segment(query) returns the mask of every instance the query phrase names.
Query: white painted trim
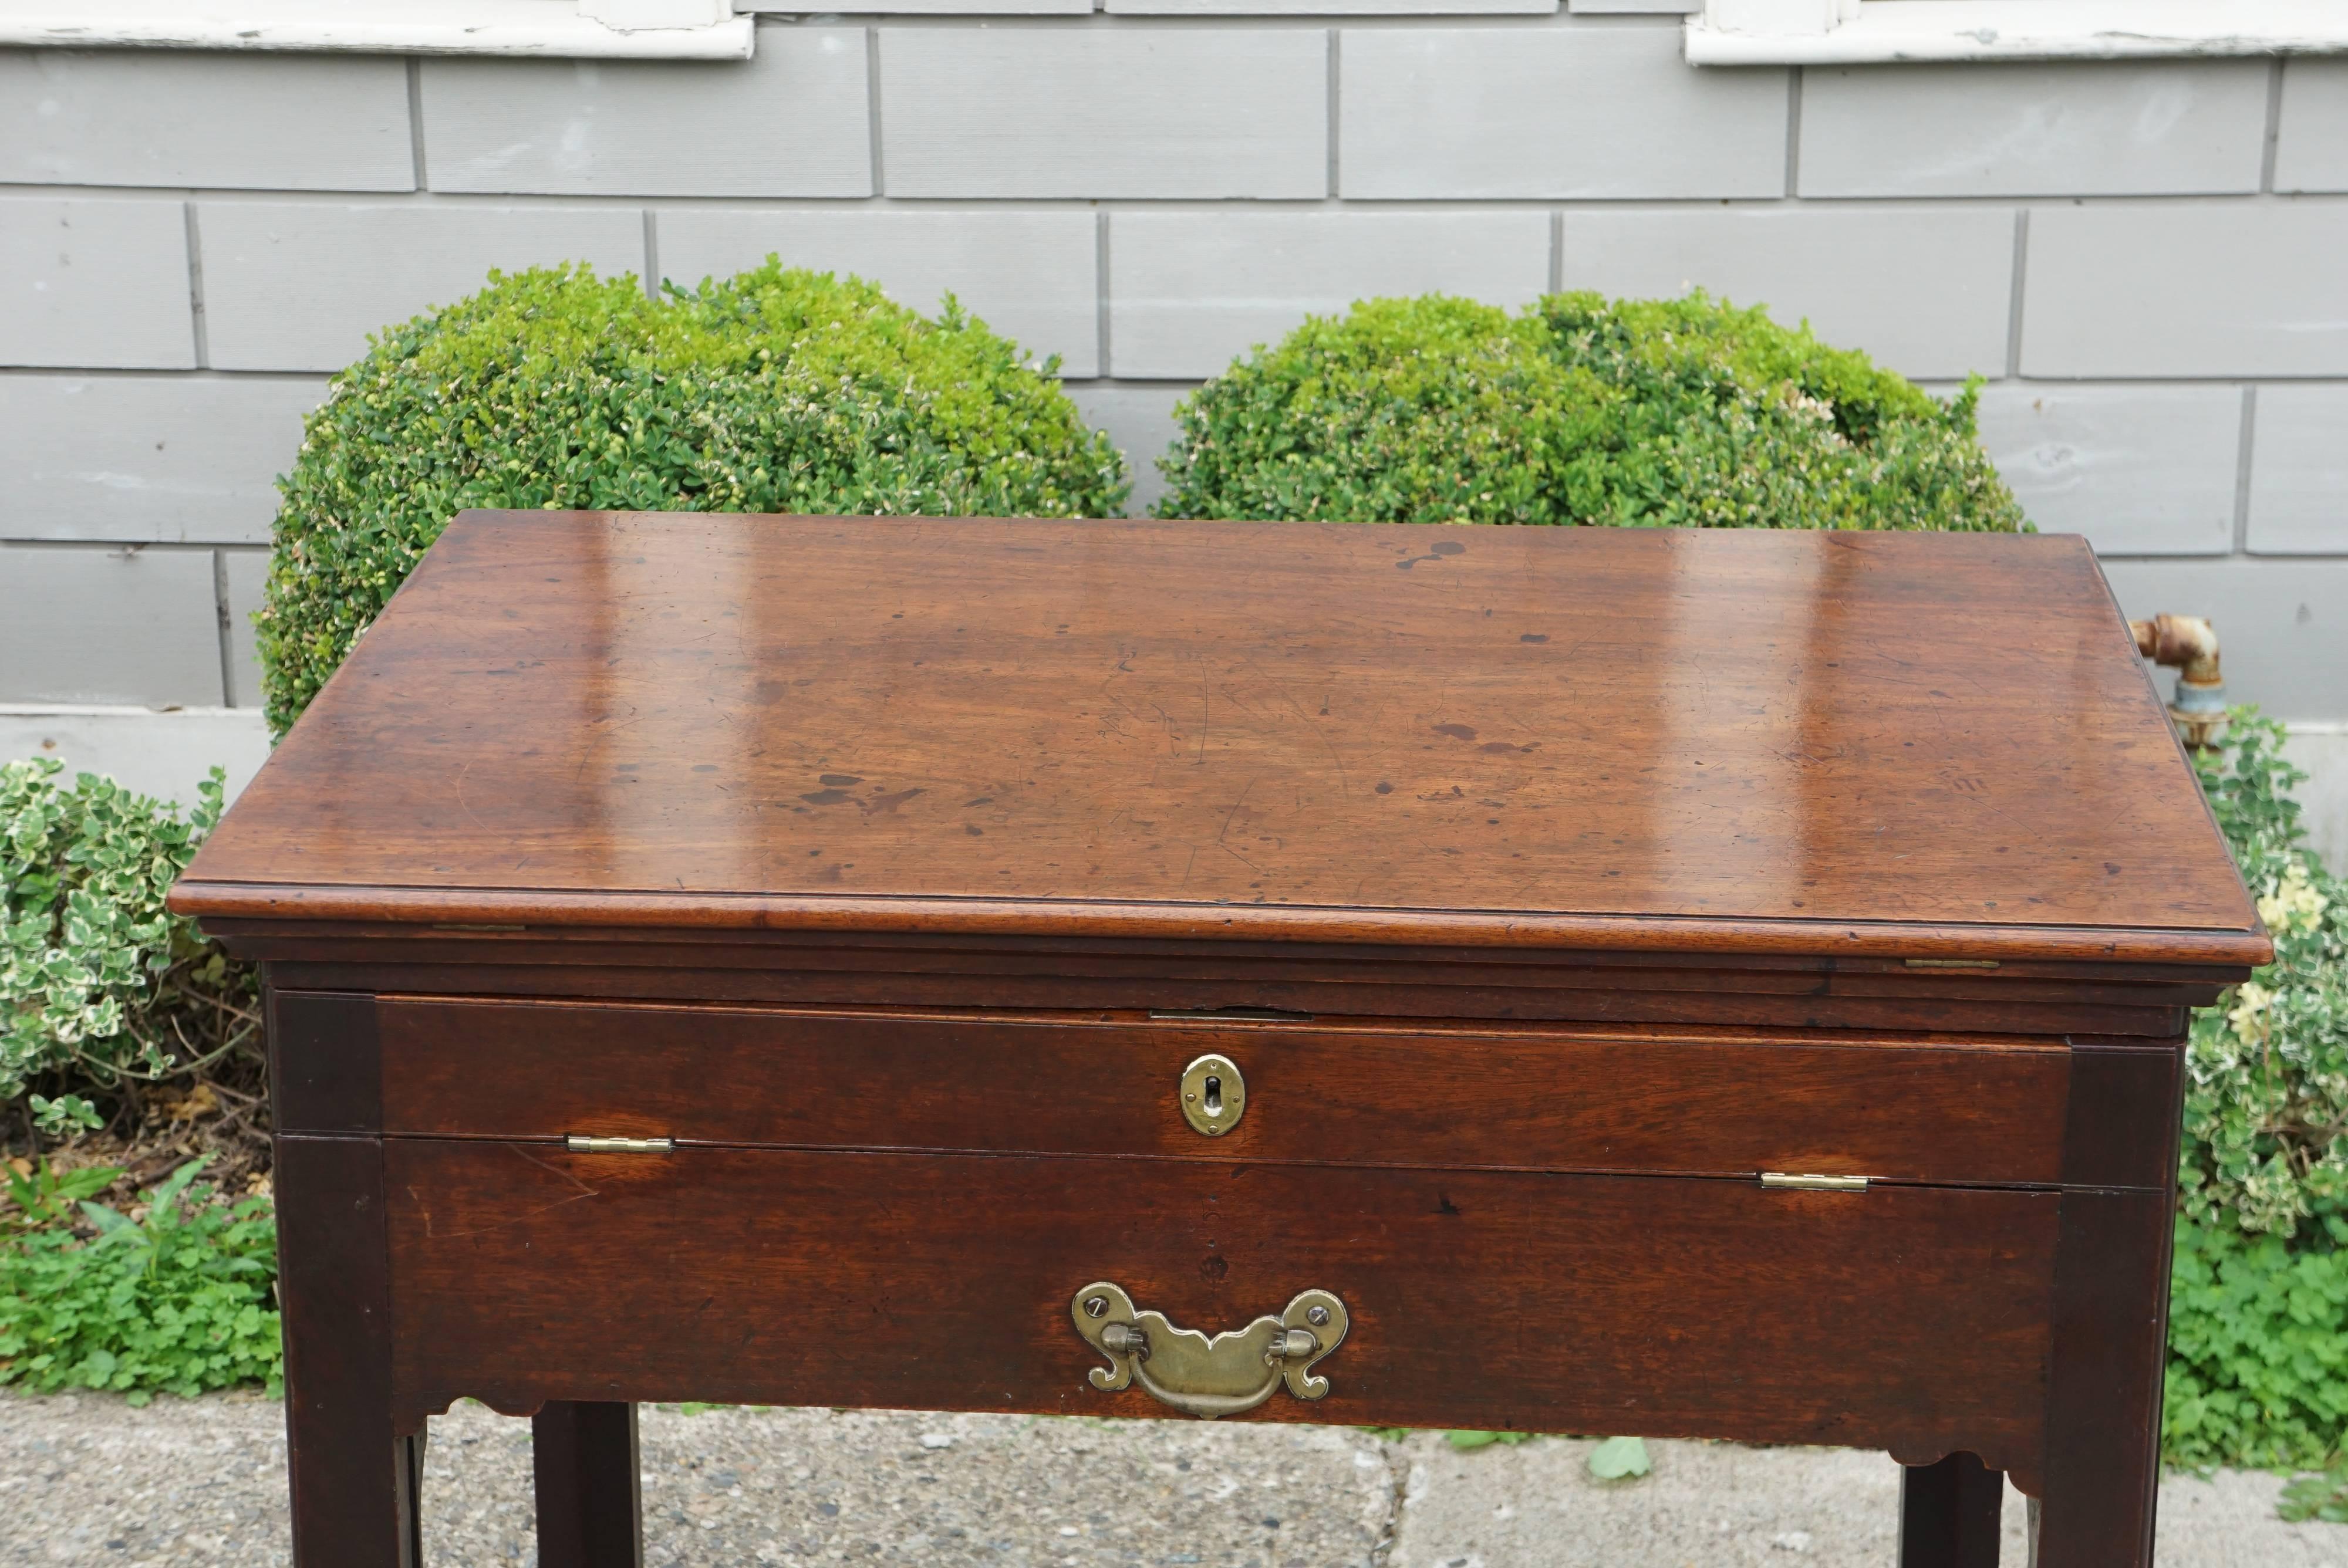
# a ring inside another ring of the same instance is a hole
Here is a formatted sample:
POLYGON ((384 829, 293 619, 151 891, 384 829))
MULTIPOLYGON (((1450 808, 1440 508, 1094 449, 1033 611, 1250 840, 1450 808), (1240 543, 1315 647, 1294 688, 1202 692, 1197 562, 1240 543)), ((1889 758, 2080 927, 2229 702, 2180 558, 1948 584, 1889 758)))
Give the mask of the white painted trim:
POLYGON ((1847 19, 1819 25, 1834 0, 1706 0, 1706 10, 1685 24, 1685 58, 1698 66, 1823 65, 1988 60, 2103 59, 2348 53, 2348 6, 2336 0, 1864 0, 1847 19))
POLYGON ((716 60, 749 58, 754 49, 754 18, 728 15, 723 0, 586 0, 585 6, 574 0, 0 0, 0 46, 528 56, 556 57, 716 60), (625 24, 675 15, 725 15, 693 26, 613 26, 587 13, 591 7, 625 24))

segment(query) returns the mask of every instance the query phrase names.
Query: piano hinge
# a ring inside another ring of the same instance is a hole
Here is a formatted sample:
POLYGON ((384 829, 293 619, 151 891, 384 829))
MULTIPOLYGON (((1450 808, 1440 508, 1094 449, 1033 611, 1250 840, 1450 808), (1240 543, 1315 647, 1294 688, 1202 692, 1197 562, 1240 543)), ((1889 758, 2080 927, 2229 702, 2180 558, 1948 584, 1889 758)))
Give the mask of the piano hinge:
POLYGON ((1843 1192, 1862 1192, 1868 1189, 1870 1178, 1864 1176, 1764 1172, 1759 1173, 1759 1184, 1767 1189, 1843 1192))
POLYGON ((674 1151, 674 1140, 668 1137, 591 1136, 573 1133, 565 1136, 566 1148, 572 1152, 605 1153, 668 1153, 674 1151))
POLYGON ((1993 970, 2000 967, 2000 960, 1910 958, 1903 960, 1904 966, 1909 968, 1939 969, 1974 969, 1993 970))

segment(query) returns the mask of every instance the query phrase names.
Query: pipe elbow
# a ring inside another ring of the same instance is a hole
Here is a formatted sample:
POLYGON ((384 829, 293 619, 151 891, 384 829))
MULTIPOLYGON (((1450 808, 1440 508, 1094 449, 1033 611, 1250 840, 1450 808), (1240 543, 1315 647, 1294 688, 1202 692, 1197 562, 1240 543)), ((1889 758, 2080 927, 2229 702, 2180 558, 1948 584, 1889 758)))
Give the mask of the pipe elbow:
POLYGON ((2179 671, 2169 712, 2188 746, 2207 745, 2225 713, 2226 702, 2218 637, 2209 620, 2202 617, 2163 614, 2146 620, 2132 620, 2128 625, 2140 656, 2179 671))
POLYGON ((2219 679, 2219 644, 2212 625, 2207 618, 2162 614, 2148 620, 2131 620, 2129 624, 2139 653, 2162 666, 2178 668, 2186 679, 2200 683, 2219 679))

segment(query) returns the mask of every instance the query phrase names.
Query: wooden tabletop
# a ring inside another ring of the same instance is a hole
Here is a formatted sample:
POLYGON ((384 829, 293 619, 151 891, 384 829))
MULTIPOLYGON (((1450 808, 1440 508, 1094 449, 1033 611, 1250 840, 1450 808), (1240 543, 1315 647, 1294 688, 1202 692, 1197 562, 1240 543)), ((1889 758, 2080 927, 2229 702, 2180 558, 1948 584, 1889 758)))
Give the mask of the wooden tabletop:
POLYGON ((527 513, 459 517, 220 826, 174 897, 181 910, 222 917, 1140 935, 1935 954, 1996 950, 2224 963, 2258 961, 2266 942, 2087 547, 2077 537, 527 513))

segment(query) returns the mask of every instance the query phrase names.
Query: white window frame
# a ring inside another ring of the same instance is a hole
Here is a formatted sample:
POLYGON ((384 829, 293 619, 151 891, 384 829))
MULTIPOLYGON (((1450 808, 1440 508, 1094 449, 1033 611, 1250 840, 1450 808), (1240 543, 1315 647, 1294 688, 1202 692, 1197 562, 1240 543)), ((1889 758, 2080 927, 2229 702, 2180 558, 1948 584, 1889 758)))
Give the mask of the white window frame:
POLYGON ((1708 0, 1685 26, 1685 58, 1698 66, 1821 65, 1917 62, 2207 57, 2348 52, 2348 5, 2339 0, 1708 0))
POLYGON ((754 17, 735 15, 731 0, 0 0, 0 46, 526 56, 582 58, 743 59, 754 52, 754 17))

